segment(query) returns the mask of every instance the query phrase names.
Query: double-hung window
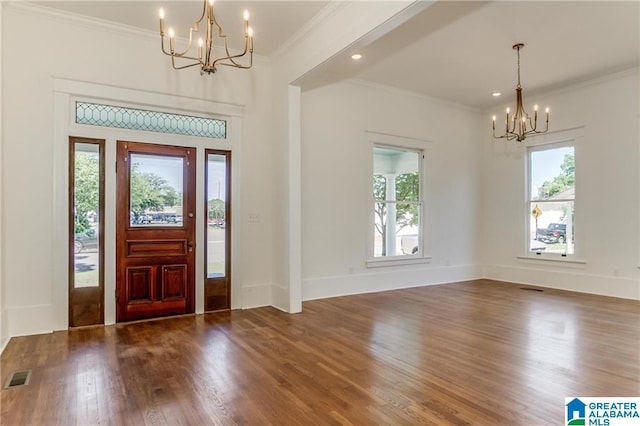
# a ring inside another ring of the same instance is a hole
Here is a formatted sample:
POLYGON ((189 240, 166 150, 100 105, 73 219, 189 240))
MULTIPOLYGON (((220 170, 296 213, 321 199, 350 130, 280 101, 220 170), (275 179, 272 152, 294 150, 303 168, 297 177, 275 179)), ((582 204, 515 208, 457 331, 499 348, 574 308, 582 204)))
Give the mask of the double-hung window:
POLYGON ((423 154, 421 150, 374 144, 373 151, 373 204, 374 224, 373 235, 373 254, 374 258, 409 256, 417 257, 422 256, 422 219, 423 211, 422 188, 422 168, 423 154))
POLYGON ((528 217, 528 251, 536 254, 553 253, 563 256, 573 255, 575 251, 574 225, 575 205, 575 150, 573 142, 532 147, 528 148, 528 195, 527 199, 528 217))

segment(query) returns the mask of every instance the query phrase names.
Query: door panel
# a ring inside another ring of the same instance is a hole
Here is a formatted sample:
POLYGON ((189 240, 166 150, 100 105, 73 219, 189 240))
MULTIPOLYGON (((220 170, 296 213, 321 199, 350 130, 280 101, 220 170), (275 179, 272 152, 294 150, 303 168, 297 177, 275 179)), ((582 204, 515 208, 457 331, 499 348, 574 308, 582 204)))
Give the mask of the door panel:
POLYGON ((185 292, 187 280, 187 265, 172 265, 163 267, 162 288, 162 296, 163 300, 176 299, 181 299, 185 297, 185 292))
POLYGON ((127 268, 126 290, 128 303, 145 303, 153 301, 152 292, 152 283, 153 267, 138 267, 136 268, 127 268))
POLYGON ((194 312, 195 304, 195 245, 195 149, 122 141, 118 141, 117 154, 117 216, 116 257, 117 261, 116 304, 116 321, 125 321, 194 312))

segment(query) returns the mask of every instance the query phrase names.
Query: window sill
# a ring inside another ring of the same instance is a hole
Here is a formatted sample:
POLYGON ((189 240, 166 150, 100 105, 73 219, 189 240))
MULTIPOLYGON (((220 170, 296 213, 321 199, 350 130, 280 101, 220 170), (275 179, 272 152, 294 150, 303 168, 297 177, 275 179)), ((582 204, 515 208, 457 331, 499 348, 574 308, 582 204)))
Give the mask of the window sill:
POLYGON ((584 260, 571 257, 563 257, 559 255, 558 256, 546 255, 521 255, 516 257, 517 259, 526 260, 530 260, 548 262, 566 263, 573 264, 584 264, 588 263, 584 260))
POLYGON ((412 256, 404 258, 402 257, 384 258, 370 259, 366 261, 366 267, 371 268, 406 265, 416 264, 420 264, 429 263, 432 258, 431 256, 427 256, 417 257, 412 256))

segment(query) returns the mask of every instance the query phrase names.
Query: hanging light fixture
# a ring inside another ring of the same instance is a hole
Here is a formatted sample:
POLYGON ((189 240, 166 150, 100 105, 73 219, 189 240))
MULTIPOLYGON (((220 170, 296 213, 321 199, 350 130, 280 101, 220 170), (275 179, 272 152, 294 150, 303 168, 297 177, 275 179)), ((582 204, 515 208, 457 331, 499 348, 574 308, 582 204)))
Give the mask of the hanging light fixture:
POLYGON ((529 116, 524 109, 522 102, 522 88, 520 82, 520 51, 524 46, 523 42, 513 45, 513 49, 517 51, 518 81, 516 89, 516 109, 514 114, 510 114, 510 108, 506 108, 505 129, 505 133, 497 137, 495 132, 496 126, 496 116, 493 116, 493 137, 497 139, 517 140, 519 142, 525 141, 526 136, 532 134, 539 134, 548 132, 549 114, 549 107, 545 111, 545 130, 537 130, 538 106, 534 105, 534 114, 533 118, 529 116))
POLYGON ((216 19, 214 12, 214 0, 204 0, 203 12, 201 16, 189 30, 188 45, 184 51, 175 51, 175 33, 172 27, 168 28, 169 44, 169 50, 166 49, 165 42, 164 20, 165 16, 164 8, 159 10, 161 43, 162 52, 171 57, 171 62, 174 69, 182 69, 200 65, 201 74, 211 74, 216 72, 216 66, 221 65, 245 69, 251 68, 253 56, 253 32, 249 24, 249 14, 247 10, 244 11, 244 47, 242 52, 235 54, 230 53, 227 43, 227 37, 216 19), (206 16, 206 38, 199 37, 197 52, 192 52, 193 35, 200 31, 200 25, 206 16), (217 58, 214 57, 213 49, 215 36, 224 42, 224 55, 217 58), (250 58, 247 64, 242 64, 236 60, 243 57, 248 53, 250 58), (186 61, 184 65, 176 66, 176 58, 186 61))

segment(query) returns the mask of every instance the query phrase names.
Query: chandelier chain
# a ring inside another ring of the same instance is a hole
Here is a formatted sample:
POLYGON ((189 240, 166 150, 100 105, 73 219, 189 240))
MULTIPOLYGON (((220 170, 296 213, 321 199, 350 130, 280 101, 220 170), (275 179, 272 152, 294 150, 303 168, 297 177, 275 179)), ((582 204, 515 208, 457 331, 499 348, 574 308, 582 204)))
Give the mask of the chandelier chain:
POLYGON ((520 70, 520 46, 518 46, 517 49, 517 70, 518 78, 517 87, 521 87, 520 70))

